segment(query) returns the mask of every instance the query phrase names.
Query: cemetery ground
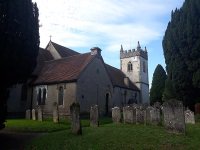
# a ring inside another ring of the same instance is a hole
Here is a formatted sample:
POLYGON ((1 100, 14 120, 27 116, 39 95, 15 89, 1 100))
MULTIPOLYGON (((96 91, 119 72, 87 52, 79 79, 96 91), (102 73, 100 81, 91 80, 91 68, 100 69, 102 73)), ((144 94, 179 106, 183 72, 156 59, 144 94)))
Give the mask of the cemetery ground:
POLYGON ((100 127, 90 127, 89 123, 89 119, 81 120, 82 128, 82 135, 75 135, 71 133, 70 121, 62 119, 58 124, 52 122, 52 119, 48 119, 42 122, 30 120, 20 119, 22 120, 7 120, 5 131, 10 132, 17 134, 28 133, 33 135, 32 139, 24 143, 25 149, 32 149, 36 150, 51 149, 55 150, 58 149, 60 150, 65 149, 75 150, 82 149, 101 150, 112 149, 149 149, 165 149, 163 150, 172 149, 182 149, 180 150, 189 149, 200 149, 200 143, 199 141, 200 137, 200 122, 198 117, 196 125, 187 124, 186 129, 186 135, 180 134, 173 134, 169 133, 165 130, 163 126, 147 125, 139 124, 141 125, 127 124, 122 123, 118 124, 112 123, 111 118, 100 118, 100 127), (36 134, 37 136, 33 136, 36 134))

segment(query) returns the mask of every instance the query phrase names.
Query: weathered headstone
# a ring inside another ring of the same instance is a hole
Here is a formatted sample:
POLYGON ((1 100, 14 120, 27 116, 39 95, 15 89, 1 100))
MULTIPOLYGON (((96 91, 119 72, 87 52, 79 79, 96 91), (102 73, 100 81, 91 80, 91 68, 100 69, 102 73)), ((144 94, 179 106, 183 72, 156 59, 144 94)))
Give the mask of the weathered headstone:
POLYGON ((38 121, 43 121, 43 111, 41 107, 38 107, 37 111, 38 113, 38 121))
POLYGON ((163 103, 163 108, 164 124, 165 128, 170 132, 175 133, 185 133, 185 121, 184 110, 183 103, 180 101, 174 100, 170 100, 163 103))
POLYGON ((152 108, 154 109, 150 110, 151 122, 152 124, 156 125, 160 124, 161 120, 160 113, 160 109, 156 108, 152 108))
POLYGON ((147 107, 146 112, 146 122, 147 124, 151 124, 152 122, 151 110, 154 109, 152 106, 148 106, 150 107, 147 107))
POLYGON ((187 109, 184 113, 185 113, 185 123, 194 124, 195 124, 195 121, 194 112, 190 111, 192 110, 187 109))
POLYGON ((26 109, 26 119, 29 119, 30 121, 31 117, 31 112, 29 108, 27 111, 26 109))
POLYGON ((121 112, 119 107, 116 107, 112 108, 112 119, 114 123, 120 123, 121 121, 121 112))
POLYGON ((146 124, 146 110, 142 108, 144 107, 141 106, 140 107, 136 109, 136 123, 146 124))
POLYGON ((134 108, 129 106, 125 106, 124 108, 123 106, 123 117, 124 123, 136 123, 136 109, 134 108))
POLYGON ((91 105, 90 114, 90 126, 94 127, 98 127, 99 125, 99 115, 98 106, 96 105, 92 106, 91 105))
POLYGON ((35 109, 32 109, 32 120, 36 120, 36 113, 35 109))
POLYGON ((54 123, 58 123, 59 121, 59 114, 58 107, 59 106, 55 105, 53 107, 53 121, 54 123))
POLYGON ((73 103, 70 107, 71 121, 71 127, 72 133, 79 135, 83 134, 82 133, 82 129, 80 119, 80 107, 79 103, 73 103))

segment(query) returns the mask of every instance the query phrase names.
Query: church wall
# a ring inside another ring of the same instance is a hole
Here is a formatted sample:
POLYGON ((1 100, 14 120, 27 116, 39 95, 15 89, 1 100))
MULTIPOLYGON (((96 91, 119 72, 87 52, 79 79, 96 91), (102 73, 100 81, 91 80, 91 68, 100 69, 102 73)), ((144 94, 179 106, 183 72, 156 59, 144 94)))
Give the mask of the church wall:
POLYGON ((46 115, 52 115, 53 107, 56 104, 58 104, 58 90, 60 86, 62 86, 64 90, 64 98, 63 105, 60 105, 58 106, 60 115, 65 115, 63 116, 69 115, 70 106, 76 99, 76 84, 75 82, 73 83, 66 83, 50 85, 44 85, 36 86, 34 87, 33 102, 33 108, 37 108, 38 107, 38 103, 37 99, 38 91, 39 88, 46 88, 47 92, 46 97, 45 104, 40 106, 43 108, 45 116, 46 115))
POLYGON ((49 50, 54 59, 59 59, 62 57, 60 55, 51 43, 50 41, 49 44, 47 48, 48 52, 49 50))
POLYGON ((126 105, 128 105, 128 103, 136 103, 138 102, 140 97, 140 93, 138 91, 134 91, 127 89, 118 87, 114 87, 112 99, 113 99, 113 107, 118 106, 118 107, 122 107, 126 105))
POLYGON ((100 114, 105 114, 106 110, 106 94, 109 93, 108 98, 108 105, 109 111, 111 111, 112 103, 113 103, 111 100, 112 90, 112 85, 110 79, 100 58, 95 58, 87 67, 83 72, 80 77, 78 81, 77 92, 77 100, 80 104, 80 108, 82 113, 87 112, 89 112, 91 106, 96 104, 99 106, 100 114))

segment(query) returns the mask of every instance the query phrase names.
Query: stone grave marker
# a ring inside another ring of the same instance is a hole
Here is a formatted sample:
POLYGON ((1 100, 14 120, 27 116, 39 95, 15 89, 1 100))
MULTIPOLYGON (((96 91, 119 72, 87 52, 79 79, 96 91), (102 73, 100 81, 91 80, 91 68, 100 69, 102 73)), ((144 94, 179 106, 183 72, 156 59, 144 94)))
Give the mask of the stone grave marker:
POLYGON ((35 109, 32 109, 32 120, 36 120, 36 113, 35 109))
POLYGON ((70 107, 71 121, 71 127, 72 133, 79 135, 83 134, 82 133, 82 129, 80 119, 80 107, 79 103, 73 103, 70 107))
POLYGON ((38 107, 38 112, 37 110, 38 114, 38 121, 43 121, 43 111, 41 107, 38 107))
POLYGON ((55 105, 53 107, 53 121, 54 123, 58 123, 59 121, 59 114, 58 107, 59 106, 55 105))
POLYGON ((180 101, 174 100, 170 100, 163 103, 163 108, 164 124, 165 128, 170 132, 175 133, 184 133, 185 135, 185 121, 184 110, 183 103, 180 101))
POLYGON ((26 119, 29 119, 30 121, 31 117, 31 112, 29 108, 27 111, 26 109, 26 119))
POLYGON ((114 123, 120 123, 121 121, 121 112, 119 107, 116 107, 112 108, 112 119, 114 123))
POLYGON ((98 106, 96 105, 92 106, 91 105, 90 114, 90 126, 93 127, 98 127, 99 125, 99 115, 98 106))
POLYGON ((124 123, 136 123, 136 109, 134 108, 129 106, 125 106, 124 108, 123 106, 123 117, 124 123))
POLYGON ((192 112, 192 111, 188 109, 184 112, 185 116, 185 123, 194 124, 195 124, 195 121, 194 112, 192 112))

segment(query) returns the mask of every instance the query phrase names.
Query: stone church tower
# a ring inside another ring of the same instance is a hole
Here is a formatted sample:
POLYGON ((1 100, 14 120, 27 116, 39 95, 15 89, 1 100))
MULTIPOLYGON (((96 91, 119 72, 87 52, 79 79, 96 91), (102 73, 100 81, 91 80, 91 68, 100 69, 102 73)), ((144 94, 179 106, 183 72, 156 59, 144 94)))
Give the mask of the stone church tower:
POLYGON ((123 49, 122 45, 121 44, 120 55, 120 66, 121 70, 140 90, 140 101, 137 103, 149 103, 149 89, 148 70, 148 54, 146 48, 146 46, 144 50, 142 49, 141 48, 139 41, 138 44, 137 49, 129 50, 128 51, 123 49))

